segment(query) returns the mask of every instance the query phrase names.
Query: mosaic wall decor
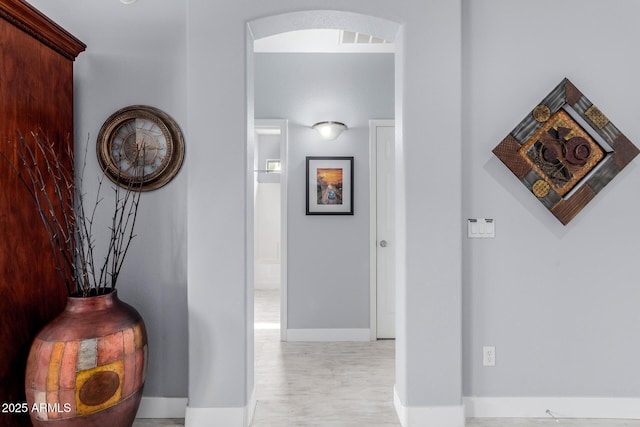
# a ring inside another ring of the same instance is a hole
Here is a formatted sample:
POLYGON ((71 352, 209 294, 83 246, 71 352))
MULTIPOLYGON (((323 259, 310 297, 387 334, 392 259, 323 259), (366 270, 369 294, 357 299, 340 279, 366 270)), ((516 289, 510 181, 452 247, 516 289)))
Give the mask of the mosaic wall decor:
POLYGON ((585 97, 566 77, 542 102, 537 105, 492 151, 551 212, 565 226, 640 152, 638 148, 617 129, 602 112, 585 97))

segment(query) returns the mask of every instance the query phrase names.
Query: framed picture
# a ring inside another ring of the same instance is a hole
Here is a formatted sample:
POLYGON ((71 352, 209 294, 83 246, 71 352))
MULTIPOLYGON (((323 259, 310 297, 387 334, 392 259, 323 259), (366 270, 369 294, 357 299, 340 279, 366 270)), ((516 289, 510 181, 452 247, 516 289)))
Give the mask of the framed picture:
POLYGON ((353 215, 353 173, 353 157, 306 157, 306 215, 353 215))

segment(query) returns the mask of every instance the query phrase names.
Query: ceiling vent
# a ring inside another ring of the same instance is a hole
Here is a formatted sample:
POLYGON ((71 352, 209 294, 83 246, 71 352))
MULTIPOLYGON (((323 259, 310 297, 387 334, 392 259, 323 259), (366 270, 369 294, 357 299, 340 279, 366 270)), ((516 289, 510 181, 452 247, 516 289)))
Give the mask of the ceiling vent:
POLYGON ((388 43, 386 40, 369 35, 351 31, 342 30, 340 33, 340 44, 384 44, 388 43))

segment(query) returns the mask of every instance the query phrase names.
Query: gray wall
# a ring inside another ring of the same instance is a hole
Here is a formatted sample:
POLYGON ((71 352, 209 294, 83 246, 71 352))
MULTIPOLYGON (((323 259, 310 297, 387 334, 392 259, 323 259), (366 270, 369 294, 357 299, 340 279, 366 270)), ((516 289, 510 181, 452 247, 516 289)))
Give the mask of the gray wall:
MULTIPOLYGON (((629 225, 637 218, 638 158, 565 228, 491 155, 491 149, 566 75, 633 141, 639 145, 640 123, 636 96, 640 64, 634 53, 640 30, 635 21, 640 11, 637 1, 571 0, 514 1, 510 0, 463 0, 463 38, 462 197, 458 194, 460 174, 455 145, 460 142, 455 99, 460 98, 449 74, 459 48, 454 38, 443 40, 437 36, 456 31, 458 11, 446 2, 402 1, 403 8, 385 1, 358 1, 354 9, 407 24, 406 53, 399 54, 399 62, 408 66, 400 77, 406 84, 404 120, 406 179, 406 244, 400 253, 407 262, 404 275, 407 291, 401 296, 408 313, 399 319, 404 332, 399 355, 399 394, 406 404, 442 404, 441 389, 429 391, 424 384, 445 384, 447 405, 456 399, 455 377, 457 357, 446 337, 457 340, 457 225, 463 230, 466 217, 493 217, 498 221, 495 240, 463 240, 463 392, 470 396, 637 396, 640 392, 640 347, 635 339, 640 321, 636 265, 639 232, 629 225), (481 367, 481 346, 496 345, 497 367, 481 367), (448 160, 424 170, 424 160, 434 148, 448 160), (424 181, 443 182, 450 176, 449 184, 425 189, 424 181), (461 217, 454 207, 462 201, 461 217)), ((191 38, 185 36, 187 4, 171 1, 139 2, 128 9, 116 1, 35 0, 31 2, 89 45, 76 62, 76 140, 82 144, 89 133, 91 146, 105 117, 122 106, 139 102, 158 106, 174 116, 186 130, 188 117, 194 138, 187 137, 187 165, 197 163, 198 171, 187 187, 185 169, 167 188, 144 195, 139 231, 119 287, 122 297, 137 307, 148 322, 152 352, 146 396, 186 396, 187 384, 186 266, 187 192, 192 198, 193 235, 202 234, 204 239, 193 244, 190 290, 196 289, 193 300, 214 298, 192 310, 194 336, 206 337, 192 363, 192 397, 199 406, 236 406, 243 402, 234 388, 248 344, 237 342, 246 339, 243 242, 242 208, 220 208, 222 199, 230 206, 243 206, 244 151, 237 145, 220 143, 211 136, 211 123, 223 122, 221 141, 242 141, 245 133, 244 74, 238 71, 245 62, 243 25, 251 18, 297 9, 295 2, 282 0, 250 6, 228 4, 223 14, 214 3, 190 0, 191 38), (213 175, 220 180, 230 177, 235 186, 226 193, 205 180, 213 175), (218 173, 209 168, 214 153, 229 161, 218 173), (160 32, 139 31, 139 21, 155 21, 160 32), (232 243, 215 253, 216 238, 232 243), (186 73, 186 49, 191 49, 192 68, 186 73), (189 158, 194 146, 198 146, 199 159, 189 158), (187 85, 192 98, 187 118, 187 85), (225 47, 214 44, 227 39, 225 47)), ((308 108, 319 104, 307 102, 291 114, 290 146, 302 145, 290 173, 304 177, 303 156, 325 152, 308 126, 331 112, 355 128, 335 142, 336 154, 366 156, 350 144, 366 143, 364 119, 390 117, 387 111, 357 119, 358 110, 337 110, 338 104, 309 114, 308 108)), ((331 219, 342 233, 350 218, 305 218, 301 178, 290 192, 291 222, 308 231, 331 219)), ((347 321, 354 327, 366 325, 359 287, 349 298, 357 314, 347 321)), ((365 181, 356 187, 356 216, 366 209, 365 181)), ((343 1, 314 1, 307 6, 320 9, 343 8, 343 1)), ((318 310, 314 328, 333 326, 318 310)), ((369 267, 359 264, 352 267, 365 274, 356 282, 363 283, 369 267)), ((87 175, 100 171, 92 155, 87 175)), ((363 157, 355 172, 363 173, 367 165, 363 157)), ((308 69, 308 79, 319 77, 308 69)), ((313 327, 301 321, 297 327, 313 327)))
MULTIPOLYGON (((85 189, 91 201, 96 190, 98 176, 102 175, 95 153, 95 141, 102 123, 119 108, 134 104, 147 104, 160 108, 172 116, 186 133, 186 7, 180 2, 161 2, 153 7, 154 16, 148 16, 149 11, 136 6, 126 7, 118 1, 103 2, 51 1, 34 0, 30 2, 88 45, 87 50, 78 57, 74 65, 75 81, 75 138, 78 149, 90 148, 85 176, 85 189), (140 30, 139 22, 152 19, 163 30, 153 34, 140 30)), ((187 302, 186 199, 186 164, 176 178, 164 188, 142 195, 135 237, 122 270, 118 285, 118 292, 121 299, 135 307, 145 320, 149 337, 150 354, 145 396, 185 397, 187 393, 187 302)), ((98 255, 108 242, 108 228, 112 197, 109 181, 105 180, 100 222, 95 226, 98 255)), ((186 137, 186 152, 188 157, 190 140, 186 137)))
MULTIPOLYGON (((280 147, 281 135, 257 135, 255 140, 256 164, 255 169, 263 172, 266 168, 266 161, 280 159, 280 147)), ((274 173, 256 172, 256 178, 258 183, 280 183, 280 174, 274 173)))
POLYGON ((640 33, 635 17, 640 13, 640 3, 626 0, 613 3, 595 0, 515 2, 507 0, 464 0, 463 15, 463 211, 464 217, 488 217, 497 219, 495 240, 464 240, 464 394, 468 396, 534 396, 637 397, 640 393, 640 344, 636 337, 640 323, 637 259, 640 232, 632 225, 640 208, 638 158, 625 169, 567 226, 562 226, 490 151, 566 76, 635 144, 640 145, 640 109, 637 102, 640 61, 635 53, 640 33), (482 345, 496 345, 497 367, 482 368, 482 345))
POLYGON ((392 54, 264 54, 255 54, 255 118, 286 118, 289 122, 288 247, 288 328, 293 329, 347 328, 369 328, 369 147, 368 120, 375 118, 394 118, 394 63, 392 54), (354 156, 354 216, 305 216, 305 156, 354 156), (310 126, 321 120, 335 120, 345 122, 350 129, 334 141, 323 140, 310 126))

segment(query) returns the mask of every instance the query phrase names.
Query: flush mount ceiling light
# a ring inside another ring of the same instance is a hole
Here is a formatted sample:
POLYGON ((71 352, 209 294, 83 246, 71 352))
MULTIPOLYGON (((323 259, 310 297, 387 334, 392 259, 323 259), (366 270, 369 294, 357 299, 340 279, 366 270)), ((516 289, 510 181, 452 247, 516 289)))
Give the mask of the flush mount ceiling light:
POLYGON ((334 140, 340 136, 344 131, 348 129, 344 123, 333 121, 323 121, 315 124, 311 127, 314 129, 321 135, 323 139, 330 140, 334 140))
POLYGON ((126 5, 132 4, 136 2, 138 0, 120 0, 120 2, 126 5))

